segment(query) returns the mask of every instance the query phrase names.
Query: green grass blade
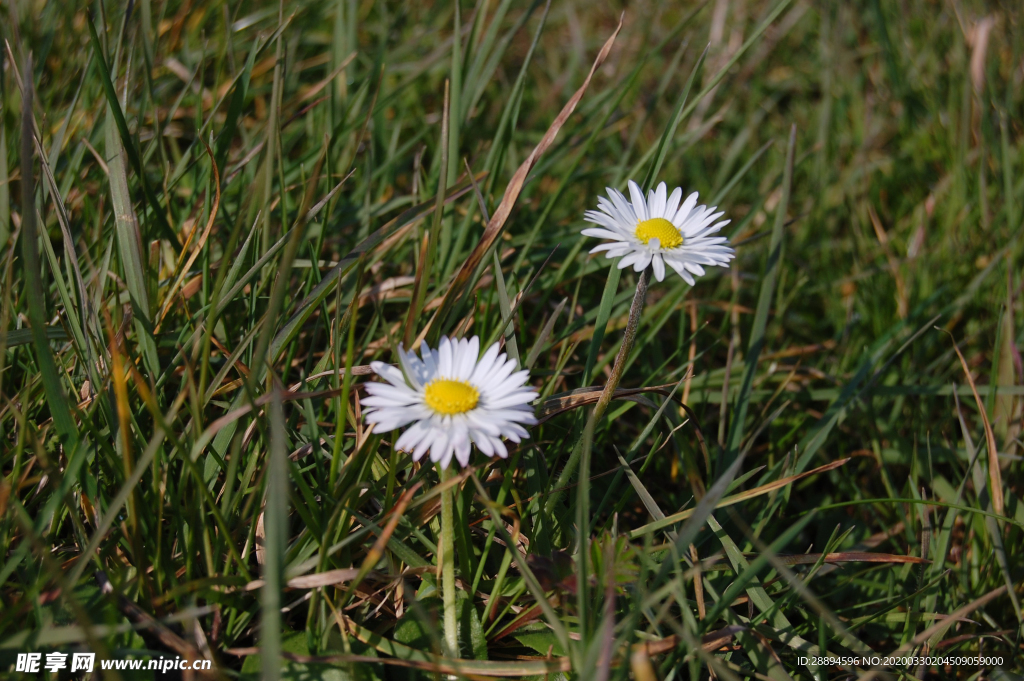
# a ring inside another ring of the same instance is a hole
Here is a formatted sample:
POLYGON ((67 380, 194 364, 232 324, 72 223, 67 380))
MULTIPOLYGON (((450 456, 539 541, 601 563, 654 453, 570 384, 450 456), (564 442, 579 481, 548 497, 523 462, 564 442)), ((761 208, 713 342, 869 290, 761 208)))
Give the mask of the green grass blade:
POLYGON ((41 375, 47 402, 57 432, 66 449, 72 453, 78 441, 78 430, 69 408, 58 368, 50 348, 46 330, 47 315, 38 246, 39 236, 36 219, 33 167, 33 127, 32 106, 34 89, 32 63, 30 55, 25 61, 23 72, 21 132, 21 154, 22 226, 21 242, 31 330, 38 369, 41 375))
MULTIPOLYGON (((161 237, 167 239, 173 244, 178 244, 177 236, 168 223, 165 213, 149 184, 143 169, 114 87, 109 69, 106 63, 95 27, 90 19, 86 21, 89 29, 93 48, 101 77, 101 81, 107 101, 109 125, 115 125, 126 156, 140 180, 145 195, 161 233, 161 237)), ((108 133, 108 145, 110 134, 108 133)))
POLYGON ((114 209, 119 259, 132 306, 134 324, 147 368, 154 378, 160 375, 160 365, 152 333, 153 329, 148 280, 139 228, 129 188, 124 161, 125 151, 117 134, 111 108, 108 104, 105 129, 111 199, 114 209))
POLYGON ((266 487, 266 499, 263 512, 265 533, 263 576, 264 584, 261 593, 260 643, 262 664, 262 678, 266 681, 275 681, 280 678, 282 645, 281 641, 282 621, 280 610, 282 606, 282 589, 284 585, 285 553, 288 534, 288 499, 289 495, 288 442, 280 391, 274 390, 270 404, 270 445, 267 458, 266 487))
POLYGON ((590 385, 592 371, 602 344, 621 275, 622 270, 617 267, 617 262, 613 261, 609 268, 609 272, 598 308, 593 335, 591 339, 586 362, 583 373, 582 386, 590 385))
POLYGON ((720 465, 728 465, 738 455, 746 427, 745 421, 750 402, 750 394, 760 358, 766 343, 766 330, 769 313, 775 297, 775 289, 783 263, 783 237, 792 185, 796 139, 796 126, 792 125, 787 147, 785 168, 781 199, 776 209, 775 221, 772 229, 768 257, 761 283, 758 300, 745 359, 745 367, 740 389, 735 402, 727 447, 720 465))
POLYGON ((259 46, 258 42, 254 42, 240 76, 235 82, 224 125, 218 137, 215 149, 215 155, 216 163, 219 168, 226 168, 227 155, 238 126, 238 121, 245 103, 249 87, 252 69, 255 61, 259 46))
POLYGON ((671 141, 681 120, 681 115, 694 81, 702 66, 710 48, 710 44, 702 53, 694 66, 680 95, 669 124, 665 129, 658 143, 653 161, 640 186, 648 190, 652 189, 667 155, 671 141))

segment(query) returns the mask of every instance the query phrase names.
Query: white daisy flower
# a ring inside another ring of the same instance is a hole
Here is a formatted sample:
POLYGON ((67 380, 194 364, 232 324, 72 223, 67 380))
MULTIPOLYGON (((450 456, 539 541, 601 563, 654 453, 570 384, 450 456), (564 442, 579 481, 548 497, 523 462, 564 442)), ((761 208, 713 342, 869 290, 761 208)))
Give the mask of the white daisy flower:
POLYGON ((660 183, 645 199, 639 185, 630 179, 628 183, 631 202, 617 189, 607 188, 610 199, 598 197, 598 210, 585 211, 585 220, 601 227, 583 229, 583 235, 614 240, 591 249, 590 253, 607 252, 606 258, 624 256, 617 265, 621 269, 631 265, 637 273, 651 264, 658 282, 664 280, 666 263, 691 286, 695 284, 694 276, 705 275, 704 265, 726 267, 735 254, 726 237, 712 236, 731 221, 715 222, 724 212, 714 212, 717 207, 697 206, 698 193, 694 192, 680 205, 682 190, 677 188, 668 196, 665 182, 660 183))
POLYGON ((370 395, 361 399, 367 423, 375 424, 375 432, 390 431, 412 423, 396 442, 397 449, 411 452, 415 462, 429 451, 431 460, 446 469, 454 455, 462 467, 468 466, 472 442, 487 456, 506 458, 508 453, 502 437, 517 443, 529 436, 523 425, 537 424, 533 409, 529 405, 538 395, 526 382, 530 373, 526 370, 516 371, 517 363, 501 353, 497 342, 480 355, 480 339, 475 336, 471 339, 452 340, 442 336, 437 349, 431 350, 424 341, 421 345, 422 359, 398 346, 401 369, 381 362, 371 362, 371 369, 388 383, 367 383, 366 390, 370 395))

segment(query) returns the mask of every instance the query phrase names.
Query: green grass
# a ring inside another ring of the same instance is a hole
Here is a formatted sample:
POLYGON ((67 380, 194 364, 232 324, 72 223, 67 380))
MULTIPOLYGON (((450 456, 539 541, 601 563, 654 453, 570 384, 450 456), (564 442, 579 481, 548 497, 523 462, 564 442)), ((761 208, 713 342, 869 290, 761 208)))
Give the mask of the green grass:
MULTIPOLYGON (((141 1, 90 5, 14 0, 0 8, 0 36, 8 42, 0 83, 0 675, 13 674, 16 652, 90 650, 111 658, 171 655, 211 657, 220 678, 393 679, 494 676, 595 679, 829 679, 868 670, 801 664, 802 656, 996 655, 1005 671, 1023 670, 1021 603, 1024 570, 1022 218, 1024 214, 1024 13, 1013 3, 644 2, 368 2, 214 3, 141 1), (356 405, 372 359, 394 362, 399 342, 476 333, 530 367, 544 421, 503 461, 474 452, 471 467, 451 479, 460 658, 443 655, 438 471, 393 448, 395 433, 368 433, 356 405), (599 193, 632 179, 678 183, 725 210, 739 257, 689 287, 676 275, 650 285, 636 329, 626 329, 639 276, 586 253, 596 242, 578 234, 599 193), (625 11, 621 30, 570 116, 557 121, 625 11)), ((890 678, 1012 678, 977 665, 885 668, 890 678)))

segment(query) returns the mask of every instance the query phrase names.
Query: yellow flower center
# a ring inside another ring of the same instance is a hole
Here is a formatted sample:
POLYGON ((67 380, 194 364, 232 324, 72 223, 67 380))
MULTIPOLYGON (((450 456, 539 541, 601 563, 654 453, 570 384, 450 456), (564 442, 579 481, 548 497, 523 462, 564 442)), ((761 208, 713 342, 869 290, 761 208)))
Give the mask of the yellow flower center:
POLYGON ((635 236, 646 246, 651 239, 658 238, 661 249, 669 249, 679 247, 683 242, 683 236, 673 223, 664 218, 653 218, 641 222, 636 226, 635 236))
POLYGON ((448 415, 460 414, 474 409, 479 401, 479 391, 466 381, 439 378, 433 380, 425 386, 424 401, 429 407, 439 414, 448 415))

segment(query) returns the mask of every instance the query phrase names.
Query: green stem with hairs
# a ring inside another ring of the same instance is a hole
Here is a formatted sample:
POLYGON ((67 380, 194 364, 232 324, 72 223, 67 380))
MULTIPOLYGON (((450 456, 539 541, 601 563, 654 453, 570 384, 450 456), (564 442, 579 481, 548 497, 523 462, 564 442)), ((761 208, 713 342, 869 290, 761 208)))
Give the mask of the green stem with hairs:
MULTIPOLYGON (((441 491, 441 531, 440 562, 444 618, 444 635, 448 654, 455 658, 460 657, 459 650, 457 628, 457 608, 455 584, 454 539, 455 535, 454 520, 454 484, 441 491)), ((453 476, 452 469, 448 466, 440 471, 440 480, 442 485, 450 481, 453 476)))
MULTIPOLYGON (((614 361, 610 376, 590 417, 595 426, 603 416, 621 379, 636 336, 649 282, 651 270, 649 266, 640 274, 622 342, 614 361)), ((548 498, 544 508, 549 515, 554 512, 555 506, 562 492, 568 485, 579 464, 584 449, 582 437, 574 448, 566 464, 553 487, 553 492, 548 498)))

